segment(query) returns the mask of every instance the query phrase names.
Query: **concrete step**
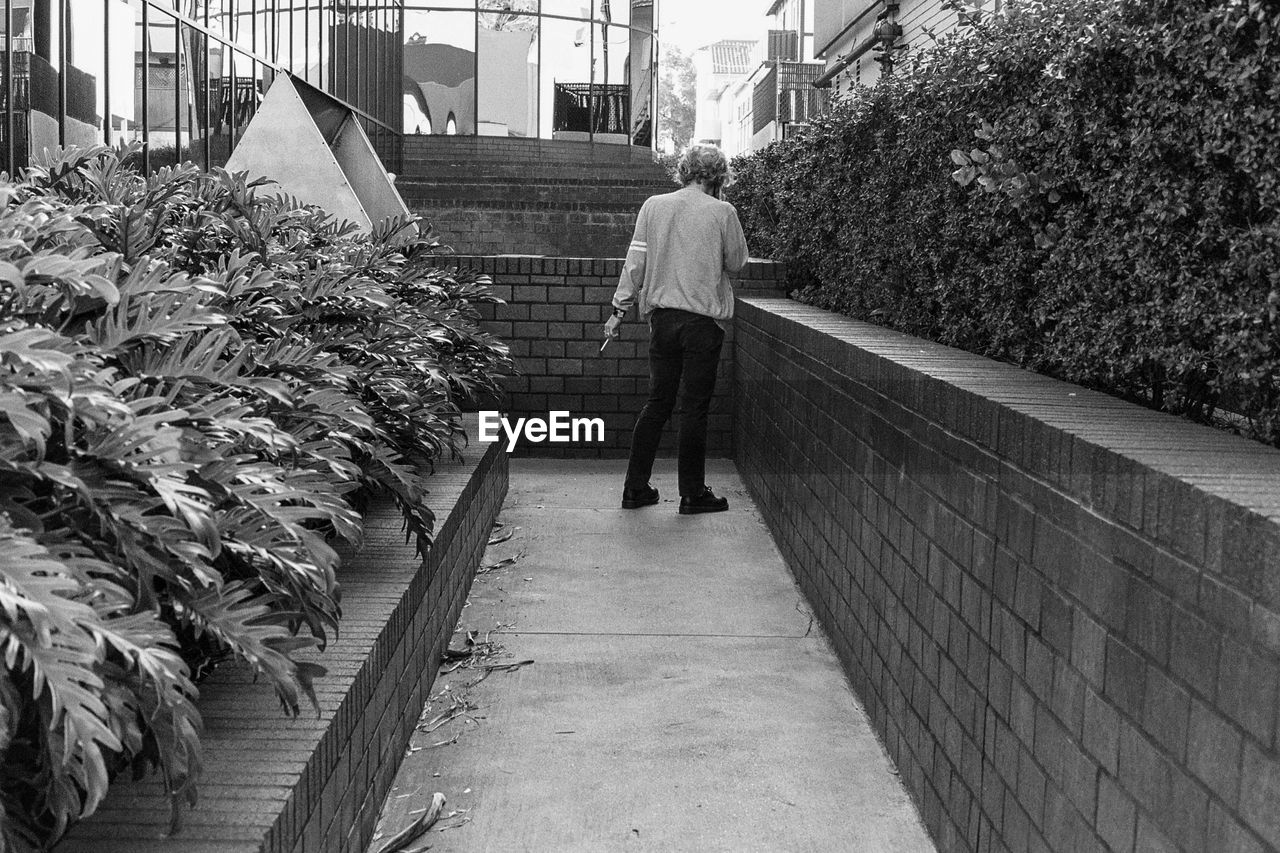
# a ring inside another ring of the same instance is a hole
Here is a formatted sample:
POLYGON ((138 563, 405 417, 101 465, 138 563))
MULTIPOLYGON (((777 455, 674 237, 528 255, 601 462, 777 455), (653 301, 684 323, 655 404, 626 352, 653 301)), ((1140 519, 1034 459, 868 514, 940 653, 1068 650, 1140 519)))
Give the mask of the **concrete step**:
POLYGON ((632 146, 562 140, 554 140, 502 137, 472 136, 426 136, 406 135, 403 139, 404 153, 433 152, 452 150, 511 150, 536 151, 544 155, 568 155, 579 159, 588 158, 618 161, 652 161, 655 155, 648 149, 632 146))
POLYGON ((525 145, 518 146, 466 145, 462 146, 446 146, 435 148, 407 148, 403 150, 403 155, 410 158, 431 158, 451 155, 460 153, 469 156, 496 156, 567 160, 575 162, 588 162, 643 165, 655 162, 654 158, 645 156, 625 156, 619 157, 596 151, 586 146, 577 149, 547 150, 525 145))
POLYGON ((407 156, 402 159, 402 170, 432 166, 473 166, 520 167, 555 169, 571 168, 603 173, 630 174, 634 173, 662 175, 668 174, 665 167, 655 163, 614 163, 565 158, 559 159, 524 155, 502 156, 490 154, 471 154, 467 152, 449 152, 434 156, 407 156))
POLYGON ((452 166, 434 170, 427 173, 400 173, 396 180, 398 186, 428 186, 498 184, 517 184, 533 186, 601 186, 660 188, 673 190, 677 187, 671 179, 639 173, 616 175, 587 173, 565 170, 540 169, 534 172, 528 172, 515 168, 488 167, 482 168, 468 168, 464 166, 452 166))
POLYGON ((625 253, 639 208, 649 196, 673 191, 675 184, 647 150, 601 144, 485 137, 408 137, 396 186, 410 208, 432 221, 444 241, 460 253, 557 255, 568 257, 618 257, 625 253))
POLYGON ((518 210, 554 209, 619 212, 624 211, 637 212, 640 206, 655 193, 623 193, 608 187, 589 192, 537 191, 525 187, 519 196, 481 191, 486 188, 476 188, 474 192, 467 192, 465 188, 448 187, 424 192, 401 190, 401 197, 411 206, 459 207, 481 209, 518 210))
POLYGON ((498 178, 525 181, 582 181, 636 183, 673 184, 671 177, 664 172, 649 169, 585 167, 573 164, 495 163, 464 162, 403 164, 398 179, 407 179, 436 181, 498 178))
POLYGON ((457 200, 463 204, 509 206, 523 203, 552 204, 575 207, 585 204, 596 204, 613 206, 639 204, 649 197, 671 191, 674 186, 645 184, 620 184, 585 182, 568 182, 470 181, 453 183, 399 180, 396 187, 406 200, 457 200))

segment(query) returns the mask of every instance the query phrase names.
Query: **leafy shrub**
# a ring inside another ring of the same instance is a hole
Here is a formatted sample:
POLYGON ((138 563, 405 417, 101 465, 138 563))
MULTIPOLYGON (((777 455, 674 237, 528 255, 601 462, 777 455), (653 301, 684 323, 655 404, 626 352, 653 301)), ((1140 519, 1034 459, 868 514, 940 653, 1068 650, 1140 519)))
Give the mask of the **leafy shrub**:
POLYGON ((474 303, 492 301, 483 278, 433 269, 428 258, 439 247, 415 220, 389 222, 368 238, 239 177, 181 166, 144 177, 122 163, 131 153, 97 149, 69 152, 0 188, 0 647, 0 820, 5 844, 18 849, 45 846, 100 803, 114 772, 160 770, 178 819, 180 800, 195 803, 200 727, 194 682, 223 656, 237 656, 273 687, 286 710, 296 715, 321 668, 296 657, 298 650, 323 645, 341 615, 332 539, 359 540, 361 496, 379 492, 393 495, 421 549, 428 543, 434 518, 423 503, 426 467, 459 445, 458 401, 497 393, 496 375, 508 365, 505 346, 476 330, 474 303))
POLYGON ((1280 91, 1280 6, 1243 0, 1048 0, 1010 4, 1005 14, 986 21, 971 15, 970 24, 915 58, 907 70, 833 107, 803 140, 785 142, 736 163, 740 181, 731 190, 754 249, 787 261, 799 299, 1103 390, 1167 411, 1210 422, 1224 408, 1244 416, 1242 429, 1257 439, 1280 446, 1280 277, 1280 115, 1274 107, 1280 91))

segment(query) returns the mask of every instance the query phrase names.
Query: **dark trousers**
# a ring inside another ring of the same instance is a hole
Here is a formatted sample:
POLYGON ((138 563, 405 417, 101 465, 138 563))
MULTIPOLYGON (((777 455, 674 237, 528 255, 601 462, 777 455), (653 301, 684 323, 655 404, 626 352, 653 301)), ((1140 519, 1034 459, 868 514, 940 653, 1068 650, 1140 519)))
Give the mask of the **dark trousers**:
POLYGON ((650 395, 635 424, 625 485, 628 489, 638 489, 648 484, 664 427, 679 399, 681 410, 678 438, 678 478, 680 496, 698 495, 704 487, 707 416, 715 385, 717 367, 725 332, 709 317, 677 309, 656 308, 650 316, 650 395))

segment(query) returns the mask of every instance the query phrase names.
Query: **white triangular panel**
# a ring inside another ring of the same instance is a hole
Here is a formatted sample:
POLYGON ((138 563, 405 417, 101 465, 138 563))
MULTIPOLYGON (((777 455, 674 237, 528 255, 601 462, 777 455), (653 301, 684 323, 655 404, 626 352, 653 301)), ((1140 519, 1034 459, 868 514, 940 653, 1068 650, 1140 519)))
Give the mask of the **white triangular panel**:
POLYGON ((353 112, 338 101, 313 88, 297 83, 288 74, 279 74, 271 86, 225 166, 229 172, 247 172, 252 177, 264 176, 278 184, 281 191, 305 203, 320 206, 336 219, 350 221, 366 232, 384 218, 409 212, 353 112))

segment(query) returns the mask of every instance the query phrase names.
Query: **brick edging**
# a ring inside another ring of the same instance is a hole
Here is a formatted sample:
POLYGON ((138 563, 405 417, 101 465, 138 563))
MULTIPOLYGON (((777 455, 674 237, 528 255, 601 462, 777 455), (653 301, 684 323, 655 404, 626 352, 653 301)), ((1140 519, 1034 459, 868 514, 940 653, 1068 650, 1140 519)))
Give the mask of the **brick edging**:
POLYGON ((365 544, 358 550, 347 549, 338 575, 343 591, 341 631, 324 652, 309 656, 329 671, 316 684, 321 713, 305 709, 297 720, 284 716, 270 686, 253 682, 246 666, 227 663, 202 684, 199 708, 205 720, 200 806, 185 811, 183 831, 166 839, 169 811, 159 780, 118 780, 96 815, 76 827, 56 849, 70 853, 139 853, 179 851, 186 853, 364 851, 464 602, 506 491, 508 458, 497 446, 475 443, 475 418, 470 415, 467 426, 472 442, 462 461, 438 462, 427 500, 437 515, 435 541, 425 559, 416 556, 414 545, 405 543, 399 513, 389 502, 376 502, 365 515, 365 544))
MULTIPOLYGON (((486 255, 441 253, 428 259, 435 266, 442 269, 454 267, 472 270, 487 275, 594 276, 619 277, 625 262, 624 258, 579 258, 526 255, 486 255)), ((777 261, 753 258, 741 272, 733 277, 738 282, 762 282, 777 286, 770 289, 779 289, 785 277, 785 264, 777 261)))
POLYGON ((734 425, 737 464, 789 564, 832 638, 847 672, 941 850, 1280 850, 1280 451, 981 357, 793 302, 748 298, 739 302, 734 425))

